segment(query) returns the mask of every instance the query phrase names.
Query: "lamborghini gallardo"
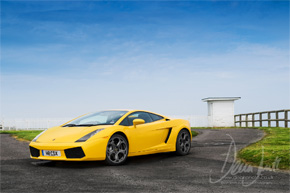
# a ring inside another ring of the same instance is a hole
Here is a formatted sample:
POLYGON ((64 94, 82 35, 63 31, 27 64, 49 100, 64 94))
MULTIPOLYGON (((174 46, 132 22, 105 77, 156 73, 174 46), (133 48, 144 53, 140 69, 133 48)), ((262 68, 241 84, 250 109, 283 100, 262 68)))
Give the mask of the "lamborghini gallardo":
POLYGON ((70 121, 62 125, 50 128, 44 131, 34 138, 29 145, 31 158, 42 160, 67 161, 84 161, 103 160, 110 165, 119 165, 124 163, 128 157, 158 153, 163 152, 176 152, 177 155, 186 155, 190 152, 192 138, 189 121, 181 119, 172 119, 168 117, 151 112, 140 110, 107 110, 84 115, 70 121))

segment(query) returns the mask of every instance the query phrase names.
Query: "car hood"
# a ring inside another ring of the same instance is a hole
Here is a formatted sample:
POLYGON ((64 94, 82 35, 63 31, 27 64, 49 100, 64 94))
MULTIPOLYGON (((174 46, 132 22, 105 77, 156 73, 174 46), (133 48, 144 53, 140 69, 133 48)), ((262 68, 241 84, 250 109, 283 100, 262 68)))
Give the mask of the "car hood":
POLYGON ((100 126, 82 127, 64 127, 60 126, 51 128, 45 131, 36 141, 36 142, 43 143, 68 143, 77 141, 77 140, 86 135, 98 129, 106 128, 108 127, 112 127, 112 125, 98 125, 100 126))

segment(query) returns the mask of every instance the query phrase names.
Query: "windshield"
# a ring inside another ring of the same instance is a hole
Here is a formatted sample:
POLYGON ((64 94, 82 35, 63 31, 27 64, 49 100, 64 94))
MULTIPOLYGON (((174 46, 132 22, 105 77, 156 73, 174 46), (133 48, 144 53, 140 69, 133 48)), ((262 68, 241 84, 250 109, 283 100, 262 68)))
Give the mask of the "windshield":
POLYGON ((105 125, 112 125, 116 123, 122 116, 128 112, 129 111, 100 111, 102 112, 93 113, 83 116, 70 122, 63 126, 63 127, 67 127, 86 126, 105 125))

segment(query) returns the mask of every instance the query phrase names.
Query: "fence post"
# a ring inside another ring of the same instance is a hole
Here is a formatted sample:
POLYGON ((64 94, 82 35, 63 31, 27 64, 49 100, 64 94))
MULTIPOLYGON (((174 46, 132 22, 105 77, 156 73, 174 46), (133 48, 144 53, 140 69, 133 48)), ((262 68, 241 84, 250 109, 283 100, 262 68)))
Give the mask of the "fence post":
POLYGON ((262 126, 262 113, 259 113, 260 126, 261 128, 262 126))
POLYGON ((270 121, 271 117, 271 113, 269 112, 268 112, 268 127, 271 127, 271 119, 270 121))
POLYGON ((252 127, 255 127, 255 114, 253 112, 252 117, 252 127))
POLYGON ((288 128, 288 111, 286 110, 284 111, 285 115, 284 113, 285 125, 284 124, 285 128, 288 128))
POLYGON ((239 121, 240 127, 242 127, 242 115, 239 115, 239 119, 240 123, 239 121))
POLYGON ((238 116, 234 115, 234 125, 236 128, 236 117, 238 116))
POLYGON ((279 127, 279 112, 276 112, 276 127, 279 127))
POLYGON ((240 127, 240 122, 238 121, 241 121, 237 118, 239 118, 239 115, 235 115, 235 127, 238 127, 238 123, 240 127))
POLYGON ((246 127, 248 127, 248 114, 246 114, 246 127))

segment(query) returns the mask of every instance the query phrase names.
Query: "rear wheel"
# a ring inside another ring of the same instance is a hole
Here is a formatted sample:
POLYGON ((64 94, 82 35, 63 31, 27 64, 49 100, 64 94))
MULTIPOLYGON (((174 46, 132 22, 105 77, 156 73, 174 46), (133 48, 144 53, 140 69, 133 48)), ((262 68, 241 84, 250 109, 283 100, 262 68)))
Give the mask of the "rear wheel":
POLYGON ((107 145, 106 154, 106 163, 110 165, 120 165, 124 163, 126 161, 128 153, 128 143, 125 137, 119 134, 114 134, 110 139, 107 145))
POLYGON ((190 138, 191 140, 190 134, 186 129, 182 129, 179 133, 177 137, 176 144, 176 154, 179 155, 187 155, 189 153, 191 146, 191 142, 190 138))

